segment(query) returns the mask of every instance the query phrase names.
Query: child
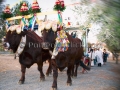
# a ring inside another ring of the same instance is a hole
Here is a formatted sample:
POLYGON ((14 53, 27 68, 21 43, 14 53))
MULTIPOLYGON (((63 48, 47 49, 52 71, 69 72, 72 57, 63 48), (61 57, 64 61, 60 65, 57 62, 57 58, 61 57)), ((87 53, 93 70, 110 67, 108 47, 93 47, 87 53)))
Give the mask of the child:
MULTIPOLYGON (((84 57, 83 55, 82 59, 83 63, 87 66, 91 64, 88 62, 90 62, 90 58, 88 57, 89 55, 88 54, 84 57)), ((83 74, 86 70, 87 73, 86 69, 83 68, 82 71, 83 74)))

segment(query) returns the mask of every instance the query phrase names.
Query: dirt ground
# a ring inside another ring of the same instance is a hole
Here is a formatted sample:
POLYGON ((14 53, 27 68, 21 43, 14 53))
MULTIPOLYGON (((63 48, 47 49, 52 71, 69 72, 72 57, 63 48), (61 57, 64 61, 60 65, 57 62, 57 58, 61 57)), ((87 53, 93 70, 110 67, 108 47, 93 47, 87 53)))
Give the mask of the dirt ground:
MULTIPOLYGON (((106 65, 101 66, 103 67, 98 67, 97 65, 93 67, 91 67, 91 70, 84 74, 81 73, 81 68, 80 66, 78 70, 78 74, 77 78, 72 78, 72 86, 67 86, 66 83, 67 80, 66 69, 62 72, 59 72, 58 79, 58 90, 120 90, 120 64, 116 65, 114 60, 109 59, 106 65)), ((14 55, 4 54, 0 54, 0 90, 50 90, 51 88, 53 77, 51 74, 49 77, 44 77, 47 79, 43 82, 40 82, 39 79, 39 73, 37 69, 37 65, 36 64, 31 67, 31 68, 26 70, 26 79, 25 84, 21 85, 18 84, 18 80, 20 79, 21 74, 20 69, 20 65, 18 59, 14 59, 14 55)), ((43 66, 44 72, 44 73, 46 72, 48 65, 48 63, 44 63, 44 68, 43 66)))

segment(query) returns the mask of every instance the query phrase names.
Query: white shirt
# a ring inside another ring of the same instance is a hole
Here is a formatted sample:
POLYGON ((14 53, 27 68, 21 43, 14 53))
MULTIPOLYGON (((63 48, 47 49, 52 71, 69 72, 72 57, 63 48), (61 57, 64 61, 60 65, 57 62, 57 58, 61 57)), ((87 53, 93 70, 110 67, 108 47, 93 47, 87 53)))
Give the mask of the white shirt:
POLYGON ((93 59, 95 59, 96 52, 95 54, 94 50, 93 52, 88 53, 90 58, 93 59), (92 55, 91 56, 91 54, 92 54, 92 55))
POLYGON ((96 54, 97 58, 97 62, 103 64, 103 53, 100 49, 99 52, 97 49, 96 54))

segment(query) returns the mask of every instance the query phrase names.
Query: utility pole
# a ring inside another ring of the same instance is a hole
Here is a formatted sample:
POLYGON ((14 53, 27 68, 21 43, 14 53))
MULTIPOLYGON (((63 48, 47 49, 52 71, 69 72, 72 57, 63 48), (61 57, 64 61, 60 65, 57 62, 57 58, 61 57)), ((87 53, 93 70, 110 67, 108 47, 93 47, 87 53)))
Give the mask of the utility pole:
POLYGON ((85 30, 86 30, 86 55, 88 52, 88 34, 90 30, 88 26, 85 30))
POLYGON ((86 47, 85 45, 86 55, 88 52, 88 30, 86 28, 86 47))

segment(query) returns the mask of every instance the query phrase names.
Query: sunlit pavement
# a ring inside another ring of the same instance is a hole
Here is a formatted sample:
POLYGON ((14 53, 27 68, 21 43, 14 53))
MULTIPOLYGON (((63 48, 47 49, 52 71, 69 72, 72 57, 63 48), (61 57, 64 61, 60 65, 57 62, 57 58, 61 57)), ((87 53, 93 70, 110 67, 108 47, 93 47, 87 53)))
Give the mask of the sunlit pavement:
MULTIPOLYGON (((67 80, 66 69, 62 72, 59 72, 58 79, 58 90, 120 90, 120 64, 116 65, 115 62, 116 61, 110 60, 109 59, 105 66, 104 64, 102 67, 97 67, 97 65, 93 67, 91 67, 91 71, 87 71, 89 72, 84 74, 81 73, 81 69, 79 66, 78 73, 78 77, 76 78, 72 78, 72 86, 67 86, 66 83, 67 80)), ((0 55, 0 90, 50 90, 51 88, 53 77, 51 74, 48 78, 47 76, 46 79, 44 82, 40 82, 39 77, 39 73, 37 69, 37 65, 36 64, 34 65, 29 69, 27 69, 26 75, 26 79, 25 84, 21 85, 18 84, 18 79, 19 81, 21 73, 20 71, 20 67, 18 59, 14 60, 14 57, 15 56, 6 54, 7 55, 0 55)), ((48 66, 48 63, 44 63, 44 67, 43 68, 45 73, 48 66)))

